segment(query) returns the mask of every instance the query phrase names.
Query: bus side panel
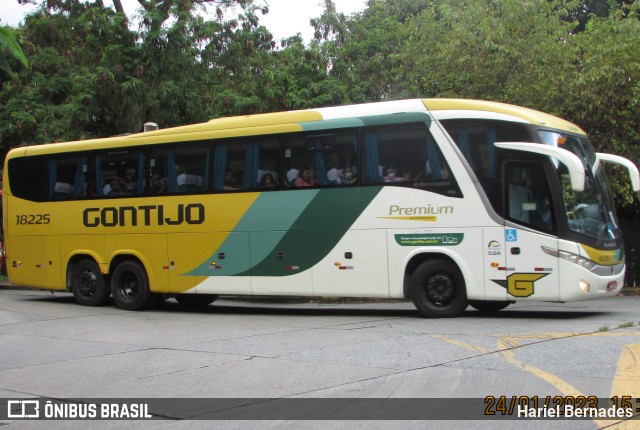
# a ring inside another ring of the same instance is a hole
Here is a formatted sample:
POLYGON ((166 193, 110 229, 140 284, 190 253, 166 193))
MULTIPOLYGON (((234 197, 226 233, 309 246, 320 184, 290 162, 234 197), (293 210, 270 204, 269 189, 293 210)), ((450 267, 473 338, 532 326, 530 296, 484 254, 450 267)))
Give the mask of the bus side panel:
POLYGON ((10 280, 13 285, 18 285, 57 290, 64 290, 65 286, 61 279, 59 259, 59 238, 48 236, 13 236, 10 245, 7 249, 8 253, 8 272, 10 280))
POLYGON ((170 288, 173 293, 182 293, 194 288, 209 276, 220 275, 231 268, 243 270, 248 269, 248 240, 241 241, 235 240, 224 241, 238 234, 224 232, 204 232, 200 233, 177 233, 168 235, 168 252, 170 268, 170 288), (221 251, 214 255, 214 251, 219 249, 221 251), (227 249, 221 246, 225 242, 227 249))
POLYGON ((560 290, 559 259, 544 252, 542 248, 558 249, 559 238, 523 229, 505 228, 507 280, 505 287, 511 300, 560 301, 560 290))
MULTIPOLYGON (((387 239, 385 230, 349 230, 336 246, 313 268, 313 293, 317 296, 359 297, 389 297, 388 268, 384 263, 387 259, 387 239)), ((320 242, 327 232, 315 230, 312 234, 312 244, 320 242)))
MULTIPOLYGON (((251 279, 248 273, 251 267, 251 258, 249 244, 249 232, 212 232, 190 237, 188 242, 183 242, 183 246, 199 247, 198 255, 207 254, 204 259, 195 259, 184 263, 199 264, 195 267, 190 267, 186 274, 179 271, 175 272, 172 281, 179 275, 183 283, 190 277, 195 283, 195 292, 202 294, 229 294, 248 295, 252 294, 251 285, 251 279)), ((189 259, 192 251, 181 253, 182 258, 189 259)), ((171 248, 169 252, 172 256, 175 250, 171 248)), ((185 239, 188 235, 182 235, 185 239)))
POLYGON ((478 297, 478 299, 501 301, 508 300, 507 289, 503 286, 506 281, 506 254, 505 233, 504 226, 483 227, 483 255, 484 265, 483 269, 484 277, 484 297, 478 297))
POLYGON ((167 235, 161 234, 123 234, 121 235, 107 235, 105 238, 105 251, 109 261, 120 255, 134 256, 142 262, 147 272, 150 290, 154 292, 170 292, 169 276, 170 266, 167 250, 167 235))
MULTIPOLYGON (((211 276, 203 279, 196 287, 194 291, 200 294, 215 294, 238 295, 251 295, 251 278, 247 276, 211 276)), ((185 291, 189 293, 193 291, 185 291)))
POLYGON ((248 273, 252 275, 252 291, 254 295, 268 295, 272 294, 309 296, 313 295, 311 270, 305 270, 310 267, 311 257, 311 249, 310 232, 305 230, 287 232, 277 231, 250 232, 252 270, 248 273), (273 248, 272 244, 277 244, 273 248))
POLYGON ((47 286, 52 289, 58 290, 62 290, 66 289, 65 277, 63 275, 64 272, 62 268, 64 266, 61 260, 60 243, 60 236, 49 236, 46 238, 47 258, 46 262, 47 266, 46 273, 47 271, 47 286))

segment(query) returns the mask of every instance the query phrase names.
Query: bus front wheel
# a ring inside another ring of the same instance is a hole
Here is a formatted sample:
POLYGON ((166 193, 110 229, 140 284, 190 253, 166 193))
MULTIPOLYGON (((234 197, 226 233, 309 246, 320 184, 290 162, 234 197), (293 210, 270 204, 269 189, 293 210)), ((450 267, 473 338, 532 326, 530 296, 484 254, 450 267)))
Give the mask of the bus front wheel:
POLYGON ((445 318, 458 316, 465 310, 468 304, 465 283, 461 273, 457 266, 445 260, 428 260, 419 265, 411 276, 409 285, 411 298, 416 307, 423 316, 431 318, 445 318))
POLYGON ((100 306, 104 305, 108 302, 110 294, 110 289, 101 272, 98 265, 93 260, 87 259, 83 259, 76 263, 71 270, 71 290, 77 303, 84 306, 100 306))
POLYGON ((140 263, 133 261, 124 261, 117 265, 111 276, 111 292, 116 305, 122 309, 129 310, 142 310, 151 306, 154 301, 154 294, 150 292, 148 278, 145 269, 140 263))

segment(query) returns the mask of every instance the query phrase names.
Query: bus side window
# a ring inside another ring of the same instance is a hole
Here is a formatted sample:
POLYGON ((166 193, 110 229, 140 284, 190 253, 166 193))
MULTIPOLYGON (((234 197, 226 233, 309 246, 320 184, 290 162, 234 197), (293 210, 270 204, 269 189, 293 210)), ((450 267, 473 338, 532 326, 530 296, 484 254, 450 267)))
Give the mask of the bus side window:
POLYGON ((357 132, 353 129, 341 129, 323 133, 303 134, 293 134, 286 136, 284 156, 287 186, 296 188, 322 186, 352 185, 357 182, 359 161, 357 132))
POLYGON ((359 163, 358 150, 358 137, 355 131, 336 132, 335 142, 330 151, 325 152, 324 157, 327 170, 327 179, 330 185, 335 186, 342 186, 353 185, 358 182, 358 167, 359 163))
POLYGON ((145 153, 143 149, 134 149, 101 151, 96 154, 94 159, 95 173, 95 186, 93 179, 89 190, 90 196, 101 197, 116 197, 140 195, 144 194, 145 181, 144 180, 145 158, 145 153))
POLYGON ((532 141, 528 130, 524 125, 505 121, 482 119, 451 119, 440 121, 456 145, 477 177, 488 198, 497 214, 503 215, 502 171, 499 167, 508 157, 508 152, 496 148, 494 142, 515 142, 519 141, 528 142, 532 141))
POLYGON ((262 136, 260 139, 257 152, 254 150, 252 163, 254 171, 257 165, 257 175, 255 179, 259 189, 263 190, 278 189, 281 183, 280 170, 280 161, 281 157, 279 137, 275 136, 262 136))
POLYGON ((371 128, 365 132, 365 167, 367 182, 372 183, 380 183, 409 185, 448 178, 449 172, 433 140, 428 134, 423 124, 404 124, 391 126, 371 128))
MULTIPOLYGON (((308 138, 306 134, 299 133, 285 136, 284 153, 284 157, 287 186, 293 188, 299 188, 314 187, 319 184, 317 164, 319 164, 321 170, 320 175, 325 175, 322 179, 324 185, 328 185, 328 181, 324 167, 324 161, 322 157, 323 137, 319 136, 308 138)), ((324 135, 324 141, 330 138, 324 135)))
POLYGON ((241 139, 216 143, 214 146, 213 191, 231 191, 267 189, 274 189, 278 188, 280 172, 280 148, 277 136, 258 136, 247 139, 241 139))
POLYGON ((210 154, 211 150, 209 143, 188 143, 174 149, 175 155, 176 187, 178 193, 200 193, 209 191, 210 154))
POLYGON ((10 159, 8 165, 8 170, 10 189, 11 193, 16 197, 32 201, 40 202, 49 197, 48 191, 46 186, 47 182, 47 167, 46 156, 35 156, 31 157, 22 157, 10 159))
POLYGON ((554 223, 549 186, 542 166, 538 164, 531 164, 524 165, 512 163, 507 163, 507 208, 507 217, 516 222, 528 225, 539 230, 550 232, 554 231, 554 223))
MULTIPOLYGON (((243 189, 244 180, 245 164, 247 153, 247 144, 240 142, 226 142, 215 145, 214 154, 214 167, 213 186, 215 191, 238 191, 243 189)), ((246 189, 250 188, 251 184, 247 180, 246 189)))
POLYGON ((427 189, 433 192, 454 196, 460 196, 461 194, 453 175, 436 142, 423 123, 412 123, 366 128, 364 132, 364 173, 365 183, 372 184, 399 185, 427 189))
POLYGON ((209 184, 210 172, 210 160, 211 148, 207 142, 198 142, 194 143, 183 143, 179 145, 164 145, 150 148, 147 178, 149 179, 148 195, 181 194, 208 192, 210 188, 209 184))
POLYGON ((88 168, 86 156, 77 154, 69 155, 65 154, 54 158, 49 159, 47 168, 48 182, 48 195, 49 199, 57 200, 64 199, 74 199, 85 198, 87 191, 87 174, 88 168))

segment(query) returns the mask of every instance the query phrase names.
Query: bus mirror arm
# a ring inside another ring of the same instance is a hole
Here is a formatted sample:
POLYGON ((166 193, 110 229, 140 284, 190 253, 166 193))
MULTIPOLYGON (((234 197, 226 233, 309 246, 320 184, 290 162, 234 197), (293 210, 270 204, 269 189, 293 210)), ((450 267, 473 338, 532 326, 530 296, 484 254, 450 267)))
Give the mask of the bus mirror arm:
POLYGON ((640 174, 638 169, 636 165, 630 160, 620 156, 610 154, 602 153, 596 153, 596 160, 592 169, 594 174, 596 173, 600 166, 601 161, 605 161, 613 163, 620 165, 624 167, 628 170, 630 176, 632 187, 634 192, 640 191, 640 174))
POLYGON ((571 181, 571 186, 574 191, 579 192, 584 191, 585 183, 585 167, 579 158, 574 154, 564 149, 538 143, 516 142, 495 142, 495 146, 499 148, 534 153, 548 156, 558 160, 567 166, 571 181))

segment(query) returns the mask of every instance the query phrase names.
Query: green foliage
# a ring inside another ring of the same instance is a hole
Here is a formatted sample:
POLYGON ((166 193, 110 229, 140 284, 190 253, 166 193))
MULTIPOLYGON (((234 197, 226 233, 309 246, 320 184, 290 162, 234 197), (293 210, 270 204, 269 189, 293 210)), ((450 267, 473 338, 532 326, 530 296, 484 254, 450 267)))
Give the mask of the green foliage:
MULTIPOLYGON (((590 133, 597 150, 623 155, 637 162, 639 155, 637 145, 640 127, 639 103, 640 55, 640 22, 637 18, 638 4, 613 6, 607 17, 592 16, 582 32, 574 33, 577 21, 568 19, 584 8, 581 2, 537 0, 438 0, 409 19, 402 28, 402 37, 406 42, 397 53, 401 65, 393 82, 403 82, 404 87, 398 89, 398 93, 434 97, 458 97, 497 100, 530 107, 561 116, 578 124, 590 133)), ((631 204, 636 197, 630 190, 628 178, 622 178, 619 173, 613 173, 614 190, 618 201, 631 204)))
POLYGON ((275 48, 271 35, 263 28, 259 28, 256 12, 267 11, 256 7, 248 0, 166 0, 155 2, 139 0, 142 8, 138 31, 129 28, 133 25, 123 13, 117 13, 101 1, 58 0, 42 2, 38 11, 28 17, 21 31, 33 69, 29 72, 24 71, 3 86, 0 92, 0 138, 5 147, 106 136, 123 133, 140 131, 144 122, 151 120, 164 127, 202 121, 216 115, 247 113, 265 108, 251 92, 258 86, 252 77, 267 60, 262 54, 275 48), (204 3, 216 7, 216 19, 207 21, 195 13, 204 3), (230 98, 245 100, 241 103, 234 103, 231 109, 219 110, 219 100, 230 98), (226 20, 224 9, 239 5, 244 13, 226 20))
POLYGON ((31 64, 31 70, 20 72, 16 78, 4 84, 0 93, 3 108, 0 112, 0 136, 4 145, 14 146, 25 144, 94 137, 111 133, 114 127, 114 117, 109 117, 109 112, 118 109, 120 102, 113 78, 127 63, 126 49, 133 47, 134 37, 123 26, 123 18, 102 7, 100 2, 85 4, 70 2, 69 7, 63 12, 52 13, 44 7, 28 18, 22 32, 25 49, 31 64))
MULTIPOLYGON (((567 87, 571 97, 567 97, 562 106, 562 113, 589 131, 599 151, 622 155, 638 163, 640 159, 640 151, 638 144, 640 137, 640 21, 625 8, 616 9, 608 18, 594 18, 587 26, 585 31, 575 35, 577 50, 572 69, 573 74, 567 87)), ((634 198, 626 172, 615 172, 611 181, 618 199, 626 204, 633 204, 634 198)), ((640 3, 636 3, 635 12, 639 11, 640 3)))
MULTIPOLYGON (((40 0, 40 7, 17 32, 32 70, 21 68, 5 80, 0 91, 0 139, 5 147, 140 131, 144 122, 153 121, 164 127, 202 121, 213 117, 412 97, 463 97, 504 101, 553 113, 577 123, 590 133, 598 150, 620 154, 637 161, 640 124, 640 0, 369 0, 365 11, 349 16, 339 13, 331 0, 324 0, 324 13, 311 21, 316 35, 307 45, 299 36, 289 37, 277 48, 269 31, 259 25, 259 14, 269 12, 265 3, 248 0, 140 0, 140 20, 135 23, 100 0, 40 0), (209 20, 195 13, 208 5, 209 20), (234 6, 236 11, 227 18, 227 8, 234 6)), ((638 204, 622 171, 610 169, 617 201, 627 204, 638 204)))
POLYGON ((8 74, 12 74, 12 68, 10 65, 10 57, 16 59, 26 68, 28 68, 28 61, 22 50, 16 40, 14 31, 9 27, 0 27, 0 70, 8 74))

